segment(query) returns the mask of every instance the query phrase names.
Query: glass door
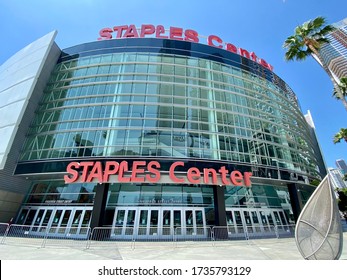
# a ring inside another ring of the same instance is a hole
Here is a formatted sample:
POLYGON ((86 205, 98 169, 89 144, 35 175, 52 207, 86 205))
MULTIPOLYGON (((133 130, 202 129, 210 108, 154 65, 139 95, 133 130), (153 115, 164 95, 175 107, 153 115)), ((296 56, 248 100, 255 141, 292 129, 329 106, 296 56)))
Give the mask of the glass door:
POLYGON ((173 217, 172 219, 173 214, 173 210, 171 209, 163 209, 162 212, 162 235, 164 236, 173 235, 173 217))
POLYGON ((186 208, 184 209, 183 210, 184 215, 183 222, 183 229, 186 230, 182 233, 189 236, 203 235, 206 236, 207 234, 204 209, 202 208, 186 208))
POLYGON ((178 209, 174 207, 136 207, 132 208, 122 207, 117 207, 115 212, 111 237, 123 239, 142 239, 154 239, 169 238, 175 234, 179 236, 186 235, 206 235, 207 233, 204 211, 204 208, 192 208, 178 209))
POLYGON ((112 233, 111 236, 121 236, 123 235, 125 216, 125 210, 126 209, 116 208, 114 217, 112 233))
POLYGON ((234 217, 234 212, 230 210, 226 210, 226 217, 227 221, 228 235, 230 235, 235 234, 237 229, 236 230, 236 225, 234 217))
POLYGON ((254 210, 250 211, 251 214, 252 224, 252 225, 255 233, 256 232, 260 232, 262 231, 262 227, 260 222, 259 213, 258 211, 254 210))
POLYGON ((60 208, 56 207, 53 211, 51 215, 54 219, 50 219, 48 223, 48 227, 50 228, 49 233, 53 235, 68 237, 83 236, 89 233, 89 229, 90 221, 91 219, 92 207, 62 207, 60 208))
POLYGON ((179 209, 175 210, 174 208, 173 213, 173 226, 174 234, 179 235, 177 236, 182 235, 182 210, 179 209))
POLYGON ((141 208, 140 207, 140 211, 138 225, 138 231, 137 233, 139 237, 148 235, 149 233, 149 209, 141 208))
POLYGON ((247 233, 253 233, 252 221, 251 220, 250 211, 246 210, 242 210, 241 213, 242 211, 242 221, 244 222, 242 222, 244 226, 247 233))
MULTIPOLYGON (((132 239, 136 229, 138 228, 138 223, 141 222, 139 218, 138 216, 139 210, 140 209, 132 207, 130 208, 123 207, 119 207, 115 209, 115 214, 113 223, 113 227, 111 237, 121 237, 127 239, 132 239)), ((145 222, 146 218, 144 215, 143 217, 144 220, 142 222, 145 222)))
POLYGON ((51 219, 53 210, 55 208, 51 207, 53 208, 43 208, 39 209, 35 218, 33 224, 36 229, 37 232, 45 232, 48 230, 48 226, 51 219))
POLYGON ((226 208, 226 214, 228 230, 229 234, 240 233, 247 230, 247 233, 274 233, 276 225, 279 230, 286 228, 284 227, 287 223, 283 209, 254 208, 240 209, 241 208, 226 208))
POLYGON ((72 234, 77 235, 84 235, 88 233, 92 210, 92 207, 37 207, 28 209, 23 208, 20 214, 18 219, 18 223, 30 226, 30 232, 33 233, 35 232, 40 233, 48 233, 52 235, 61 235, 68 236, 72 234))
POLYGON ((149 227, 149 235, 154 236, 158 236, 159 234, 159 209, 157 208, 149 208, 150 210, 150 215, 149 222, 150 220, 149 227))

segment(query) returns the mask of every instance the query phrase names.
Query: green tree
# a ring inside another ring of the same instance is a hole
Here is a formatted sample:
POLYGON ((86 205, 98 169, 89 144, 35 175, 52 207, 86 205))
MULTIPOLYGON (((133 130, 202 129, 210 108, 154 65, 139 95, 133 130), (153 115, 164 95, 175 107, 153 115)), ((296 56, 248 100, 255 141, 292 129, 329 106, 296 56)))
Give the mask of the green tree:
POLYGON ((322 45, 330 42, 325 36, 334 30, 334 27, 331 25, 327 25, 324 17, 318 17, 314 19, 306 22, 296 27, 294 34, 286 39, 283 46, 287 50, 285 54, 285 58, 287 61, 296 60, 300 61, 305 60, 308 56, 312 56, 326 72, 330 78, 334 86, 334 88, 337 92, 337 95, 342 102, 347 111, 347 102, 339 87, 340 82, 336 76, 332 73, 324 62, 319 52, 322 45))
POLYGON ((333 93, 333 97, 334 97, 339 100, 342 98, 346 99, 347 95, 347 77, 342 77, 339 82, 338 87, 340 90, 340 94, 342 94, 342 97, 340 96, 338 91, 334 87, 333 93))
POLYGON ((338 143, 343 139, 344 139, 346 143, 347 141, 347 128, 341 128, 339 132, 334 135, 334 139, 333 140, 334 144, 338 143))

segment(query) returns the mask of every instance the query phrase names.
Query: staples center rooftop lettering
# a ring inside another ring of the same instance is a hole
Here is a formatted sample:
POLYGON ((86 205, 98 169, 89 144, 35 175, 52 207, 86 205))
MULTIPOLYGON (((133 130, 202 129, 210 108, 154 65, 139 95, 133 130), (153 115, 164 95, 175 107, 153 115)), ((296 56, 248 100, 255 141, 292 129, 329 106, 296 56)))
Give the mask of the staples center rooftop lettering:
MULTIPOLYGON (((112 28, 107 27, 100 30, 99 32, 100 38, 99 36, 98 40, 104 40, 116 38, 116 39, 125 38, 140 38, 151 37, 155 36, 156 38, 165 39, 181 40, 191 42, 199 43, 199 34, 195 30, 189 29, 184 30, 184 29, 176 27, 170 27, 167 31, 163 25, 159 25, 155 26, 150 24, 142 24, 140 28, 136 28, 135 24, 128 25, 116 26, 112 28)), ((221 48, 226 50, 240 55, 258 63, 269 70, 273 71, 273 66, 268 63, 262 58, 258 58, 254 52, 250 52, 244 49, 236 47, 236 46, 230 43, 226 43, 219 37, 215 35, 209 35, 207 38, 207 44, 214 47, 221 48)))
MULTIPOLYGON (((157 161, 134 161, 130 167, 128 161, 108 161, 104 164, 99 161, 86 161, 84 162, 73 162, 69 163, 66 170, 68 174, 64 176, 65 183, 81 182, 81 183, 94 181, 100 183, 108 182, 133 183, 158 183, 165 172, 161 173, 160 170, 161 164, 157 161)), ((217 170, 213 168, 204 168, 201 170, 196 167, 190 167, 186 172, 178 171, 179 167, 184 167, 185 163, 180 160, 171 164, 168 173, 168 180, 172 183, 189 183, 193 184, 228 185, 251 187, 251 172, 244 172, 243 174, 239 171, 234 171, 230 172, 224 165, 217 170)))

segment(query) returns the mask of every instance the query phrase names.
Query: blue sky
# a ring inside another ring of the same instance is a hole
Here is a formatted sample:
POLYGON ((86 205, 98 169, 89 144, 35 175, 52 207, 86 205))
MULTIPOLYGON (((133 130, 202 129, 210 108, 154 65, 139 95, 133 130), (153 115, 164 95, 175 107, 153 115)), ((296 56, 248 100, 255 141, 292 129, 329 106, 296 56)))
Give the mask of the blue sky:
POLYGON ((347 18, 347 0, 216 0, 212 1, 192 0, 176 0, 172 1, 156 0, 139 1, 133 0, 122 1, 110 0, 35 0, 27 1, 13 0, 9 1, 0 0, 0 34, 1 38, 0 57, 0 64, 28 44, 53 30, 59 31, 56 41, 61 49, 85 42, 94 41, 99 37, 98 33, 101 28, 127 24, 134 24, 138 26, 142 24, 161 24, 167 28, 172 26, 195 30, 202 35, 218 35, 224 41, 254 52, 274 67, 274 72, 289 84, 298 97, 304 114, 310 110, 314 120, 318 137, 326 163, 328 167, 335 167, 335 160, 339 158, 347 159, 347 143, 333 144, 333 136, 342 127, 347 127, 347 113, 340 102, 332 98, 332 85, 328 77, 311 57, 303 62, 285 62, 282 45, 285 39, 292 34, 295 27, 310 19, 320 16, 326 17, 329 24, 347 18))

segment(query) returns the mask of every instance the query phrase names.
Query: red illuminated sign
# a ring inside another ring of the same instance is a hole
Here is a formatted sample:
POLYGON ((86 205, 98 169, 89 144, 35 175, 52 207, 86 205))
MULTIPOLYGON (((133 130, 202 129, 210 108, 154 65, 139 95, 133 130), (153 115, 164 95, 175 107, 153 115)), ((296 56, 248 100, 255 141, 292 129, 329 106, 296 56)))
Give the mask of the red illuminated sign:
MULTIPOLYGON (((100 30, 99 32, 100 38, 99 36, 98 40, 104 40, 116 38, 116 39, 125 38, 138 38, 153 37, 164 39, 169 39, 185 41, 199 43, 199 33, 191 29, 184 29, 176 27, 171 27, 167 30, 161 25, 142 24, 138 30, 134 24, 128 25, 116 26, 112 28, 107 27, 100 30)), ((245 49, 236 47, 236 46, 230 43, 223 42, 221 38, 215 35, 209 35, 207 38, 207 44, 217 48, 221 48, 226 50, 240 55, 254 61, 258 63, 264 67, 272 71, 274 67, 261 58, 258 58, 254 52, 250 52, 245 49)))
MULTIPOLYGON (((104 164, 98 161, 86 161, 84 162, 73 162, 69 163, 66 170, 68 174, 64 176, 65 183, 83 182, 99 182, 97 183, 112 182, 116 175, 117 179, 116 182, 125 183, 158 183, 161 179, 162 174, 160 171, 161 164, 157 161, 151 161, 147 163, 146 161, 134 161, 130 167, 128 161, 123 161, 119 162, 115 161, 108 161, 104 164)), ((246 172, 242 173, 239 171, 234 171, 230 172, 224 165, 217 170, 213 168, 204 168, 201 170, 196 167, 191 167, 185 172, 180 172, 176 170, 180 167, 184 167, 185 163, 179 160, 171 165, 168 172, 168 178, 173 183, 209 184, 212 185, 229 185, 250 187, 252 172, 246 172)))

